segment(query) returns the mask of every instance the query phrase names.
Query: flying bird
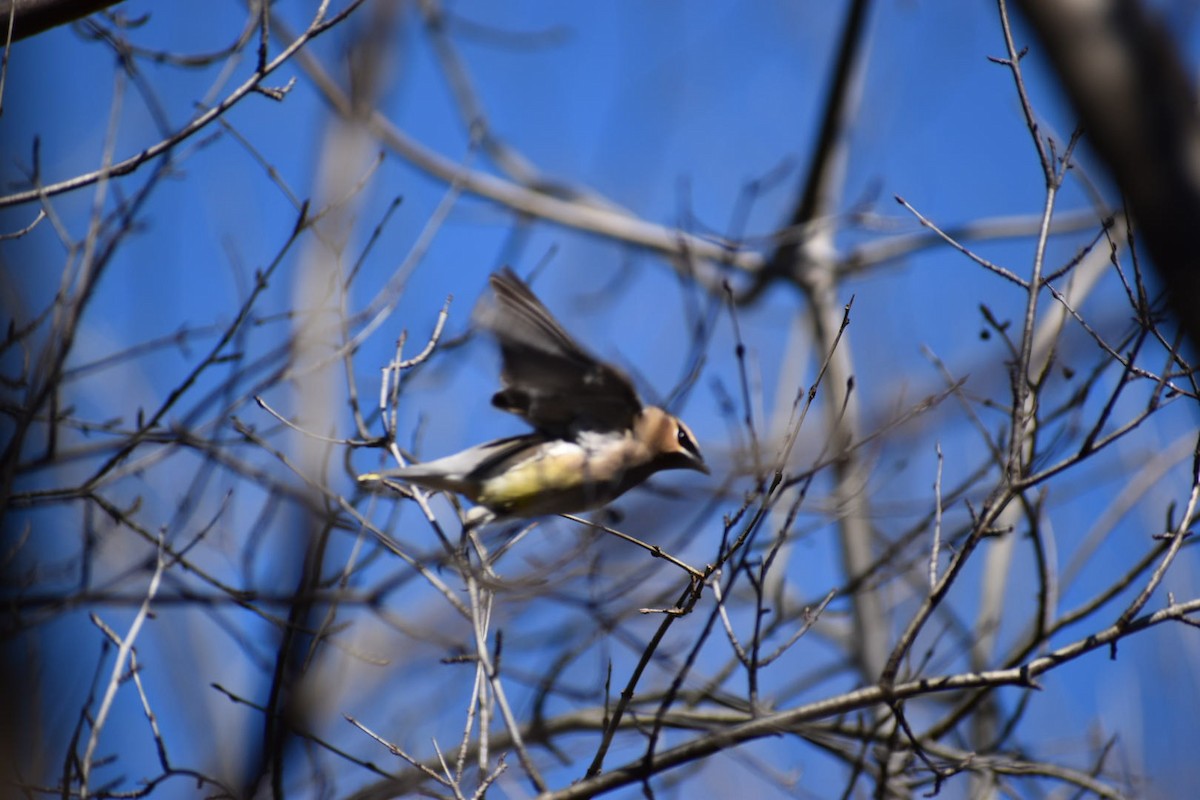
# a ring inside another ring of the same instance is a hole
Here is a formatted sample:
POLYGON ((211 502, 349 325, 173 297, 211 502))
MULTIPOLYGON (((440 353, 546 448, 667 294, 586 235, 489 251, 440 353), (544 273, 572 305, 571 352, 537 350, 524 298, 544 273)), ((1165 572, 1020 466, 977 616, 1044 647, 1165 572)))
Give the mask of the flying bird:
POLYGON ((483 313, 482 322, 498 341, 502 357, 501 388, 492 398, 493 406, 524 418, 533 428, 533 432, 487 442, 430 462, 359 475, 360 482, 397 480, 429 489, 459 493, 477 505, 466 516, 469 527, 500 519, 586 511, 604 506, 660 470, 689 469, 709 473, 692 432, 679 418, 656 406, 643 404, 629 378, 618 368, 596 358, 572 338, 523 281, 507 267, 489 278, 496 302, 483 313))

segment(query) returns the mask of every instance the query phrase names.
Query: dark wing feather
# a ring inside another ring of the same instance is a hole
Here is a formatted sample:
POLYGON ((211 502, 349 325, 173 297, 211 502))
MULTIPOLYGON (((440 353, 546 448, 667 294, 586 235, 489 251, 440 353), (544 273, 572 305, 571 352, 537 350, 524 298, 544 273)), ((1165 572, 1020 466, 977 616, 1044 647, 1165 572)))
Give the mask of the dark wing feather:
POLYGON ((631 427, 642 406, 632 383, 619 369, 595 358, 571 337, 525 284, 508 268, 489 278, 497 303, 484 314, 483 322, 499 341, 503 364, 501 376, 503 388, 493 396, 493 405, 524 418, 537 429, 553 436, 570 437, 582 430, 617 430, 631 427))

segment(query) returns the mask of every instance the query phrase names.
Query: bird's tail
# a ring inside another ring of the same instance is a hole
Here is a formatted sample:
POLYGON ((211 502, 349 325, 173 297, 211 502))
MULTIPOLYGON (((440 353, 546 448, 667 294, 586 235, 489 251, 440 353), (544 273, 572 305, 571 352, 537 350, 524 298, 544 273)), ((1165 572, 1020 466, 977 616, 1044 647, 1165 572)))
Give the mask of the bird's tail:
POLYGON ((418 464, 359 474, 356 479, 360 483, 377 483, 400 482, 414 484, 428 489, 460 492, 464 491, 460 477, 449 473, 442 467, 431 461, 429 464, 418 464))

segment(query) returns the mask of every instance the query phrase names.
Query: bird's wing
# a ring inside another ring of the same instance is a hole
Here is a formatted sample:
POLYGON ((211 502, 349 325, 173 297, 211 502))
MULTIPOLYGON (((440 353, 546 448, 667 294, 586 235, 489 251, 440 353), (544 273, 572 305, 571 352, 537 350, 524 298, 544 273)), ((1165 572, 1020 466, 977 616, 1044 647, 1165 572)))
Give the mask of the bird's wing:
POLYGON ((497 302, 483 314, 483 324, 492 331, 500 345, 503 364, 501 376, 504 388, 493 396, 493 405, 524 418, 539 430, 550 435, 569 438, 584 430, 607 431, 629 429, 643 406, 630 380, 617 368, 595 358, 572 338, 525 284, 507 267, 489 278, 497 302))

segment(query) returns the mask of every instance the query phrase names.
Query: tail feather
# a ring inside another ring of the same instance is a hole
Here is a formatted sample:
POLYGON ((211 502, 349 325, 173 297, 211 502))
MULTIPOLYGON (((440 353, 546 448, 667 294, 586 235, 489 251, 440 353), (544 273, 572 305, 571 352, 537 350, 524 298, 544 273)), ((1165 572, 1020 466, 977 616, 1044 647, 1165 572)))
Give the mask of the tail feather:
POLYGON ((448 473, 442 469, 433 468, 429 465, 414 465, 357 475, 357 481, 361 483, 396 481, 413 484, 429 489, 447 491, 463 492, 463 476, 448 473))

